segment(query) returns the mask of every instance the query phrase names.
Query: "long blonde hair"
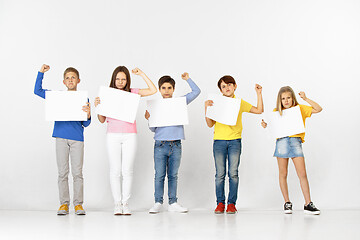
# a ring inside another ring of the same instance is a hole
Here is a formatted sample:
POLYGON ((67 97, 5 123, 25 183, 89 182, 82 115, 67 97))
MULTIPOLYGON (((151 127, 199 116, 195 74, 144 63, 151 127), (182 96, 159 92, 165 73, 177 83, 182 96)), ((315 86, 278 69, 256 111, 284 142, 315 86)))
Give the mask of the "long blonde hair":
POLYGON ((297 106, 299 104, 296 98, 296 96, 293 90, 290 86, 285 86, 281 88, 280 89, 278 93, 276 107, 276 111, 280 111, 279 112, 282 117, 282 112, 284 108, 282 105, 281 99, 281 95, 286 92, 290 92, 292 97, 293 102, 292 103, 292 107, 295 106, 297 106))

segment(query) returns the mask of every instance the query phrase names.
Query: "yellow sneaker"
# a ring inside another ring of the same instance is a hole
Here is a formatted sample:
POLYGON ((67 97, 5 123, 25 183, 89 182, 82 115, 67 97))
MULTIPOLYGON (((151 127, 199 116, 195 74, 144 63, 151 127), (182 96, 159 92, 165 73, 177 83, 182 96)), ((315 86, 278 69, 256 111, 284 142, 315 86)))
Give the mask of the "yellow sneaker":
POLYGON ((61 205, 57 212, 57 215, 65 215, 69 214, 69 209, 67 204, 62 204, 64 205, 61 205))
POLYGON ((78 215, 85 215, 86 214, 84 209, 83 209, 82 205, 76 205, 75 208, 75 214, 78 215))

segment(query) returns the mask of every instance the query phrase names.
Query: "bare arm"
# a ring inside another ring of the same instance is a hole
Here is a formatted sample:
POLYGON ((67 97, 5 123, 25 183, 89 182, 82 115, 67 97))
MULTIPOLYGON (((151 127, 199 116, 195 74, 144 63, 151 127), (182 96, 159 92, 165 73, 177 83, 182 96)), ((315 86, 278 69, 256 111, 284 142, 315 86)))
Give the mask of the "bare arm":
POLYGON ((313 109, 312 108, 312 113, 318 113, 322 111, 322 107, 319 104, 308 98, 306 96, 304 92, 300 92, 299 94, 301 98, 305 101, 310 104, 313 109))
POLYGON ((213 127, 216 122, 216 121, 213 120, 207 117, 206 118, 207 108, 208 106, 212 106, 213 105, 213 101, 211 100, 207 100, 205 103, 205 119, 207 124, 209 128, 213 127))
POLYGON ((254 106, 250 109, 250 113, 259 114, 263 113, 264 109, 262 95, 262 88, 258 83, 257 85, 256 83, 255 88, 257 95, 257 107, 254 107, 254 106))
POLYGON ((138 68, 136 68, 132 70, 132 74, 133 73, 137 75, 140 75, 146 83, 148 87, 149 88, 144 89, 140 89, 139 91, 139 95, 143 96, 141 97, 152 95, 156 93, 157 92, 157 88, 156 87, 153 83, 147 76, 147 75, 138 68))
MULTIPOLYGON (((106 119, 106 117, 98 114, 97 116, 99 121, 102 123, 104 123, 106 119)), ((98 97, 95 98, 95 103, 94 104, 96 108, 100 103, 100 98, 98 97)))

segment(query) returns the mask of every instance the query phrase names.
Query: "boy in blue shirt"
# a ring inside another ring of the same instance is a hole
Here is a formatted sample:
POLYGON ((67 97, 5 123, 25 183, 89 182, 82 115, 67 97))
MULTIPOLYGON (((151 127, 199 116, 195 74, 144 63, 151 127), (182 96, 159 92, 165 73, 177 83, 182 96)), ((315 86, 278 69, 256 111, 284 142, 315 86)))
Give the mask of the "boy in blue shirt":
MULTIPOLYGON (((88 121, 55 121, 52 137, 56 137, 56 156, 58 168, 58 182, 60 203, 61 205, 57 213, 59 215, 65 215, 69 213, 69 209, 70 201, 68 180, 69 168, 69 154, 71 157, 71 169, 73 177, 74 200, 73 201, 75 208, 75 213, 78 215, 85 215, 85 212, 82 206, 83 202, 83 177, 82 173, 84 149, 84 139, 83 135, 84 127, 90 126, 91 120, 90 104, 86 103, 81 109, 87 113, 88 121)), ((74 68, 70 67, 65 70, 63 83, 67 87, 68 91, 77 91, 77 85, 80 81, 79 76, 79 72, 74 68)), ((49 66, 44 64, 38 73, 35 85, 34 92, 37 95, 45 99, 45 92, 49 90, 42 88, 42 82, 44 75, 50 68, 49 66)))
MULTIPOLYGON (((149 213, 157 213, 161 211, 163 202, 164 184, 166 173, 168 173, 168 188, 169 206, 168 210, 172 212, 180 212, 184 213, 189 210, 177 203, 177 182, 178 170, 180 165, 181 155, 181 139, 185 139, 184 134, 184 128, 182 124, 177 126, 155 127, 154 128, 150 127, 150 131, 155 132, 154 140, 155 138, 154 153, 155 175, 154 183, 155 187, 155 204, 149 211, 149 213)), ((164 76, 160 78, 158 83, 160 92, 163 98, 171 98, 175 89, 175 81, 169 76, 164 76)), ((188 73, 182 74, 182 79, 188 83, 192 90, 191 92, 185 95, 187 104, 191 102, 200 94, 200 90, 196 84, 191 80, 188 73)), ((144 117, 148 120, 150 116, 149 112, 147 110, 144 117)))

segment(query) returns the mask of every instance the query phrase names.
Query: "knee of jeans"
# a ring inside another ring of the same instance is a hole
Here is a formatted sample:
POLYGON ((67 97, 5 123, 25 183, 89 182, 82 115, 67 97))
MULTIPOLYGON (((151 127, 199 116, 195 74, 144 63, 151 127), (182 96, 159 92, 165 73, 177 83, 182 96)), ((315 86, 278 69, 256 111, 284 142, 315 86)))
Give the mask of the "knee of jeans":
POLYGON ((165 177, 165 174, 161 173, 157 173, 156 171, 155 176, 155 180, 160 181, 164 181, 165 177))
POLYGON ((224 180, 225 178, 225 174, 226 176, 225 171, 216 171, 216 176, 215 174, 216 179, 219 179, 224 180))
POLYGON ((233 170, 229 171, 228 176, 229 174, 229 178, 233 179, 237 179, 238 177, 238 170, 236 169, 237 170, 233 170))
POLYGON ((168 180, 170 181, 179 179, 178 178, 178 174, 176 173, 177 174, 168 175, 168 180))

